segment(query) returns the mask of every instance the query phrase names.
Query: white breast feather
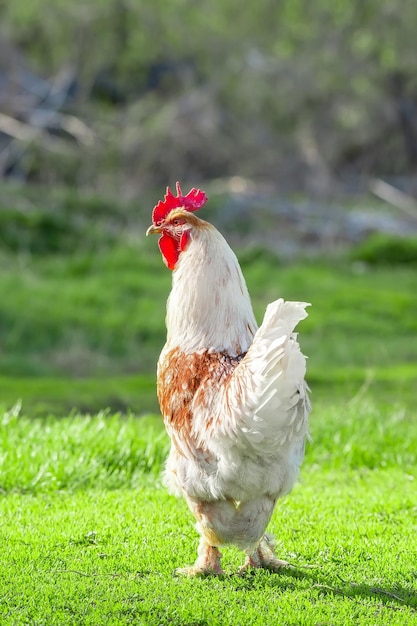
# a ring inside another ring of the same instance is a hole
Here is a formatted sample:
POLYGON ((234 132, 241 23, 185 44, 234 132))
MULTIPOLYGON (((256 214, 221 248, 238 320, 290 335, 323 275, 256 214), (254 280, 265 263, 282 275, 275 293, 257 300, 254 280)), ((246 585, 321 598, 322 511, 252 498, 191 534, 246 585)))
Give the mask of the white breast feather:
POLYGON ((224 352, 234 357, 246 351, 252 342, 257 326, 246 285, 237 258, 223 237, 213 226, 209 229, 196 233, 188 248, 181 256, 173 275, 173 287, 168 299, 166 323, 168 332, 167 343, 169 347, 179 346, 186 353, 208 350, 215 352, 224 352))

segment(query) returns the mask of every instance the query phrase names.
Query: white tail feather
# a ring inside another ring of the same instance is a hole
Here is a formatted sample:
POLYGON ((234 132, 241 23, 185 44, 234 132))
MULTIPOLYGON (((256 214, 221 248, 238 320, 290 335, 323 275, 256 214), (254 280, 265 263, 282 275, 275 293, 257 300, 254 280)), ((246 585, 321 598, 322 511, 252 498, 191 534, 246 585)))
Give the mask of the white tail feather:
POLYGON ((255 453, 259 451, 263 454, 275 454, 279 448, 291 442, 298 443, 307 436, 307 421, 310 406, 307 395, 307 387, 304 381, 306 360, 300 350, 294 330, 298 322, 305 319, 307 303, 285 302, 281 299, 268 306, 262 324, 256 333, 252 344, 245 357, 237 367, 224 391, 224 402, 217 404, 223 408, 222 414, 218 416, 219 422, 226 421, 236 438, 243 437, 255 453), (227 416, 223 412, 225 407, 229 407, 227 416))

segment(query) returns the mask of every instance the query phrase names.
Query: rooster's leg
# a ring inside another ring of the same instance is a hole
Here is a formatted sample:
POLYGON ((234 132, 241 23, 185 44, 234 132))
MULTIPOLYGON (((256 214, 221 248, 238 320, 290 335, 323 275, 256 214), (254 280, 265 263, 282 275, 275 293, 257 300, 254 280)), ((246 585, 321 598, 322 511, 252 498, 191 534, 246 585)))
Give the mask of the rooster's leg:
POLYGON ((261 540, 257 547, 246 550, 246 559, 244 565, 240 568, 239 573, 242 574, 246 573, 250 568, 262 568, 277 571, 284 567, 290 567, 288 562, 278 559, 275 554, 273 547, 273 539, 266 534, 261 540))
POLYGON ((184 568, 178 568, 176 571, 177 574, 189 576, 208 575, 220 575, 224 573, 223 569, 222 569, 220 560, 222 555, 217 547, 209 545, 206 540, 202 536, 198 550, 198 557, 193 566, 184 568))

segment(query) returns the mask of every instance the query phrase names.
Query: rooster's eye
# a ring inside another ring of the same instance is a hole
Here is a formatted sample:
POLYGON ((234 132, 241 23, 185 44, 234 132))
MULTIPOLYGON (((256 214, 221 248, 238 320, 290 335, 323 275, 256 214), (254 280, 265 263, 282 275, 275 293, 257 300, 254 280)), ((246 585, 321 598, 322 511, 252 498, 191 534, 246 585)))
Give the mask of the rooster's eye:
POLYGON ((184 222, 180 219, 174 219, 172 222, 172 223, 174 226, 178 226, 182 224, 184 222))

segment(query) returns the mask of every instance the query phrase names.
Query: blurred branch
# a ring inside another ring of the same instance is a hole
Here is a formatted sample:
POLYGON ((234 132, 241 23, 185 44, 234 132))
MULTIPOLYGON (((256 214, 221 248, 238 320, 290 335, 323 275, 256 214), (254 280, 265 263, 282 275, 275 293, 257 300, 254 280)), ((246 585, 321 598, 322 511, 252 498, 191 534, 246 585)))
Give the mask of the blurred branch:
POLYGON ((14 118, 0 112, 0 131, 16 139, 23 141, 30 141, 34 139, 39 132, 39 129, 36 129, 27 124, 23 123, 19 121, 14 118))
POLYGON ((381 199, 404 212, 412 219, 417 220, 417 201, 412 197, 382 180, 380 179, 371 179, 369 186, 371 192, 381 199))
POLYGON ((59 118, 61 123, 61 128, 71 135, 81 143, 87 146, 91 145, 95 137, 94 131, 89 128, 82 120, 73 115, 67 115, 59 114, 59 118))
POLYGON ((25 123, 5 114, 0 113, 0 131, 15 139, 26 142, 31 141, 48 129, 47 123, 56 130, 61 129, 71 136, 77 141, 85 145, 92 145, 95 136, 94 132, 82 121, 78 118, 72 115, 67 115, 51 112, 45 120, 45 124, 33 125, 25 123))

